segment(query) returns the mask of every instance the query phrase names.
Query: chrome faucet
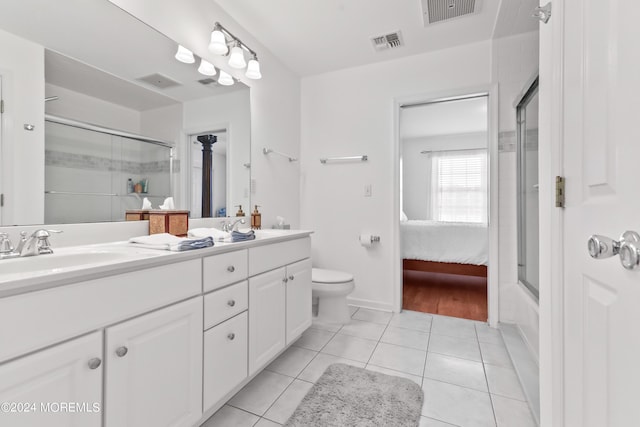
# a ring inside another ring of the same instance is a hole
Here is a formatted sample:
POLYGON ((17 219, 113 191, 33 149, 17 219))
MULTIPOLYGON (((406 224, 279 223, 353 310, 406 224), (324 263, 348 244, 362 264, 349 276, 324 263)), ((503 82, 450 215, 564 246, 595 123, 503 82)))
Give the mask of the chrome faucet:
POLYGON ((20 251, 15 251, 22 257, 32 256, 44 254, 52 254, 53 252, 49 241, 50 233, 60 233, 63 231, 55 230, 39 229, 32 233, 32 234, 28 239, 24 240, 24 234, 23 239, 20 243, 19 247, 20 251))
POLYGON ((222 225, 222 230, 226 232, 229 232, 236 231, 238 223, 245 224, 245 221, 246 222, 244 218, 240 218, 232 222, 233 221, 224 222, 222 225))

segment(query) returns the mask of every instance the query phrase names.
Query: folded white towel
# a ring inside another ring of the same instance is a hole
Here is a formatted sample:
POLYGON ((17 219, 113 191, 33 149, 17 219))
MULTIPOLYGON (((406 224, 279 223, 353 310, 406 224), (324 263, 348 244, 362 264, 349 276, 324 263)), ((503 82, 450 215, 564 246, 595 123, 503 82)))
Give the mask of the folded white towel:
POLYGON ((214 245, 212 237, 198 238, 194 239, 182 238, 166 233, 160 233, 147 236, 142 236, 131 238, 128 242, 139 247, 162 250, 179 251, 209 247, 214 245))
POLYGON ((188 231, 188 236, 196 238, 211 237, 217 241, 221 241, 227 238, 230 238, 230 233, 214 228, 196 228, 188 231))

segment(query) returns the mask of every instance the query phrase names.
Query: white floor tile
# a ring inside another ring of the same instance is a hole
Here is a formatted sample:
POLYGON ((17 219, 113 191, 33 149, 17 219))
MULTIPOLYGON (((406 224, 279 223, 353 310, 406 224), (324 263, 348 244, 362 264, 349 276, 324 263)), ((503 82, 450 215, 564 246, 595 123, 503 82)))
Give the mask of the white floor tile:
POLYGON ((426 352, 429 341, 429 333, 422 331, 388 326, 381 339, 381 342, 403 346, 425 351, 426 352))
POLYGON ((477 341, 466 338, 460 338, 444 335, 432 334, 429 341, 429 352, 432 352, 457 357, 480 362, 482 361, 479 345, 477 341))
POLYGON ((252 427, 259 419, 259 417, 255 415, 233 407, 226 405, 220 409, 200 427, 226 427, 230 426, 245 427, 252 427))
POLYGON ((481 342, 480 346, 482 357, 484 363, 508 367, 512 367, 513 366, 507 351, 504 345, 498 345, 481 342))
POLYGON ((334 335, 336 333, 324 330, 309 328, 302 335, 293 345, 299 347, 305 348, 311 350, 318 351, 322 349, 334 335))
POLYGON ((397 371, 374 365, 368 364, 365 369, 376 372, 408 379, 414 382, 420 386, 422 386, 422 377, 420 376, 410 374, 403 372, 397 371))
POLYGON ((521 427, 535 427, 537 426, 533 418, 527 403, 520 401, 492 395, 493 404, 498 427, 510 427, 514 426, 521 427))
POLYGON ((520 383, 515 371, 513 369, 504 367, 486 364, 485 369, 490 393, 523 401, 526 400, 520 383))
POLYGON ((320 321, 315 318, 312 321, 312 323, 311 328, 316 329, 323 330, 331 332, 336 332, 343 326, 336 324, 332 324, 320 321))
POLYGON ((478 341, 493 344, 500 345, 504 344, 500 331, 498 329, 490 327, 487 323, 477 323, 475 325, 478 338, 478 341))
POLYGON ((450 427, 455 426, 451 424, 440 421, 434 419, 421 416, 419 427, 450 427))
POLYGON ((323 349, 322 352, 328 354, 365 363, 369 360, 378 342, 374 341, 352 336, 341 334, 336 334, 323 349))
POLYGON ((355 361, 323 353, 319 353, 311 362, 299 376, 298 378, 302 380, 314 383, 319 379, 329 365, 336 363, 342 363, 363 368, 365 367, 365 363, 355 361))
MULTIPOLYGON (((425 378, 423 384, 424 395, 425 400, 421 415, 465 427, 495 427, 495 421, 489 394, 467 388, 425 378)), ((516 423, 511 425, 520 427, 516 423)))
POLYGON ((237 408, 242 409, 257 415, 262 416, 288 386, 293 380, 293 378, 273 372, 264 370, 259 374, 233 397, 229 400, 228 404, 237 408))
POLYGON ((268 370, 292 377, 296 378, 316 355, 318 353, 315 351, 293 346, 291 346, 268 366, 265 368, 268 370))
POLYGON ((352 319, 365 321, 387 325, 392 317, 393 313, 377 310, 373 310, 364 308, 360 308, 352 317, 352 319))
POLYGON ((415 375, 423 376, 426 355, 425 351, 383 343, 379 343, 368 363, 378 366, 415 375))
POLYGON ((264 418, 262 418, 253 426, 256 427, 278 427, 282 425, 274 422, 264 418))
POLYGON ((386 327, 386 325, 357 320, 352 320, 349 324, 342 327, 338 332, 338 333, 366 339, 378 341, 382 335, 386 327))
POLYGON ((432 315, 413 311, 404 310, 400 313, 394 313, 389 324, 391 326, 421 331, 426 332, 430 332, 432 320, 432 315))
POLYGON ((477 340, 475 325, 476 322, 469 320, 443 316, 434 316, 431 331, 432 334, 444 335, 475 340, 477 340))
POLYGON ((433 379, 486 392, 488 391, 483 365, 482 363, 433 353, 428 353, 424 376, 433 379))
POLYGON ((297 407, 314 384, 299 380, 295 380, 266 412, 264 417, 277 423, 284 424, 291 416, 297 407))

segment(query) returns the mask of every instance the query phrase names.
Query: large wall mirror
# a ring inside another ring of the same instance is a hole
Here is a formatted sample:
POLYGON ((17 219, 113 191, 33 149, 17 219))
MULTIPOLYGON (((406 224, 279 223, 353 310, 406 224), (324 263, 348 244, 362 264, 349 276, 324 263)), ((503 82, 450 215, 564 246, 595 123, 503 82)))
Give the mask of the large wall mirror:
POLYGON ((216 134, 217 140, 213 147, 212 194, 212 217, 232 214, 236 205, 250 206, 250 115, 249 88, 240 82, 228 87, 217 84, 217 75, 209 76, 198 73, 199 57, 194 64, 179 63, 174 57, 178 44, 105 0, 0 0, 0 94, 5 101, 5 113, 0 124, 0 192, 5 196, 0 212, 0 225, 12 225, 123 221, 127 210, 140 209, 146 196, 156 209, 166 197, 173 197, 178 209, 190 209, 192 218, 202 216, 202 148, 196 138, 203 134, 216 134))

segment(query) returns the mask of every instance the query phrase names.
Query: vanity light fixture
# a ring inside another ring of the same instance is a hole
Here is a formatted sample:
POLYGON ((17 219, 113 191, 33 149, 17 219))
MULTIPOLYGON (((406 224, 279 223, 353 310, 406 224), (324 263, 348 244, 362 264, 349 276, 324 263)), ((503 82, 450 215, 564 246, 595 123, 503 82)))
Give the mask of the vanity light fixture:
POLYGON ((192 52, 181 45, 178 45, 178 50, 175 56, 175 58, 179 61, 184 63, 191 64, 195 62, 195 59, 192 52))
POLYGON ((220 55, 229 55, 229 66, 233 68, 240 69, 247 67, 245 76, 250 79, 258 79, 262 78, 256 52, 251 49, 239 39, 232 34, 217 21, 212 32, 208 48, 210 52, 220 55), (250 56, 249 64, 247 64, 244 54, 245 50, 250 56))
POLYGON ((225 86, 231 86, 235 83, 233 77, 221 69, 220 72, 219 76, 218 81, 219 84, 225 86))
POLYGON ((204 75, 209 76, 213 76, 216 74, 216 70, 214 66, 212 64, 207 61, 203 59, 201 59, 200 65, 197 71, 204 75))

